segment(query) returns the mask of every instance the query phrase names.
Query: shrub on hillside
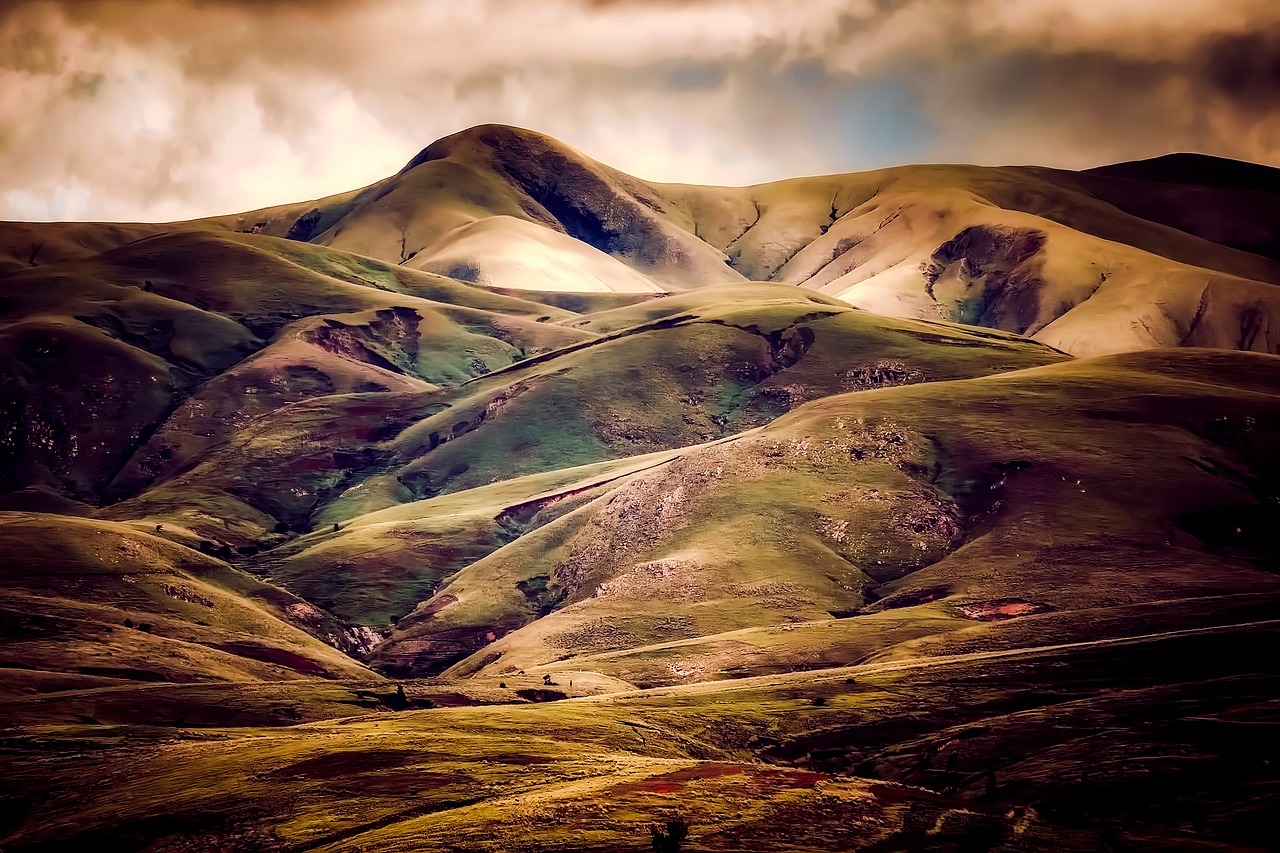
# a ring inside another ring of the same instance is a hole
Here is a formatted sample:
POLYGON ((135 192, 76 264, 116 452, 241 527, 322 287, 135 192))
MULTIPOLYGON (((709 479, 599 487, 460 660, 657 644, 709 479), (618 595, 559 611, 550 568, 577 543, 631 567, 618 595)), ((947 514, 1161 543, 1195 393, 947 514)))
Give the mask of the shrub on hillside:
POLYGON ((678 816, 667 821, 665 829, 657 826, 651 826, 652 848, 655 853, 679 853, 683 842, 688 836, 689 827, 686 821, 678 816))

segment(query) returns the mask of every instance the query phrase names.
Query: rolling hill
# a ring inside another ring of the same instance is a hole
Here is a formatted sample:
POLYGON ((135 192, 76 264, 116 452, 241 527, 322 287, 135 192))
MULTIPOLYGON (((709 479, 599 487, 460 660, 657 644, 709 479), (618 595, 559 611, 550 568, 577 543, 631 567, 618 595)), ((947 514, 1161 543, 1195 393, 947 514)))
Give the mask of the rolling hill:
POLYGON ((434 142, 386 181, 338 196, 199 221, 159 224, 11 223, 0 226, 0 840, 3 850, 648 851, 653 828, 684 821, 691 851, 1269 850, 1278 791, 1276 605, 1280 598, 1280 183, 1275 169, 1185 154, 1073 173, 1036 167, 913 166, 736 188, 654 184, 620 173, 536 132, 485 125, 434 142))
MULTIPOLYGON (((237 228, 292 236, 366 255, 502 286, 545 288, 545 268, 561 269, 565 258, 548 234, 531 247, 530 222, 612 256, 662 289, 677 290, 735 281, 774 281, 811 288, 890 316, 972 323, 1024 334, 1080 356, 1185 344, 1275 352, 1278 348, 1276 283, 1280 280, 1280 222, 1275 214, 1276 170, 1193 155, 1077 173, 1023 167, 913 166, 736 188, 650 184, 620 173, 540 134, 502 126, 480 126, 441 140, 426 148, 397 175, 356 194, 318 201, 299 216, 299 205, 253 212, 219 222, 237 228)), ((631 290, 641 286, 620 273, 592 275, 602 261, 593 253, 575 259, 572 289, 631 290)))

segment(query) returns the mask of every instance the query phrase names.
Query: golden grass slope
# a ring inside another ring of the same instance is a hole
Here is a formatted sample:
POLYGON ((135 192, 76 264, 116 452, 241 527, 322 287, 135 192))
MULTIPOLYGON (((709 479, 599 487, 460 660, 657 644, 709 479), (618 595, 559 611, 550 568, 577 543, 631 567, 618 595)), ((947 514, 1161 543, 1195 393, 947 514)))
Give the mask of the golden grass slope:
POLYGON ((577 292, 585 291, 659 293, 664 290, 637 271, 588 244, 537 224, 509 216, 493 216, 462 225, 407 262, 408 266, 487 286, 526 290, 577 292))
POLYGON ((1275 677, 1255 669, 1275 647, 1275 620, 1172 632, 1137 632, 1131 637, 882 663, 531 705, 385 713, 287 728, 204 731, 80 725, 35 727, 5 732, 6 747, 35 738, 45 749, 0 753, 6 780, 24 795, 10 802, 4 845, 28 853, 88 845, 305 850, 644 851, 649 846, 649 826, 680 814, 691 826, 688 849, 706 851, 955 850, 1096 850, 1105 843, 1148 852, 1192 845, 1209 850, 1266 850, 1267 727, 1273 725, 1275 677), (146 779, 123 789, 114 781, 146 779), (1151 803, 1177 802, 1153 813, 1151 803))
POLYGON ((59 674, 66 687, 77 687, 85 677, 159 682, 276 681, 312 677, 373 678, 373 674, 334 647, 342 644, 354 650, 360 639, 344 636, 340 623, 308 603, 207 556, 130 525, 34 513, 4 513, 0 515, 0 551, 5 552, 3 612, 0 625, 6 640, 0 653, 5 669, 59 674))
POLYGON ((645 184, 536 134, 487 125, 432 144, 400 174, 359 192, 234 217, 162 226, 20 225, 0 245, 0 493, 0 601, 0 845, 6 850, 424 850, 647 851, 651 825, 683 815, 695 851, 1269 849, 1275 808, 1280 372, 1275 347, 1276 232, 1269 171, 1176 158, 1078 174, 1023 168, 913 167, 732 189, 645 184))
POLYGON ((1211 346, 1275 353, 1280 346, 1276 283, 1280 278, 1280 216, 1273 169, 1189 155, 1078 173, 1032 167, 910 166, 733 188, 648 183, 611 169, 542 134, 501 125, 483 125, 446 137, 427 147, 398 174, 359 191, 231 216, 161 226, 10 223, 0 254, 10 272, 81 257, 154 236, 240 232, 311 241, 404 268, 426 269, 497 288, 616 292, 673 291, 750 280, 780 281, 823 291, 851 303, 894 316, 971 323, 1029 335, 1073 354, 1089 355, 1172 346, 1211 346))
MULTIPOLYGON (((356 197, 319 208, 327 225, 313 240, 401 264, 415 265, 505 287, 640 289, 650 285, 682 290, 742 278, 801 284, 885 314, 972 323, 1032 336, 1081 356, 1171 346, 1216 346, 1274 353, 1278 345, 1276 281, 1280 276, 1273 235, 1280 226, 1275 194, 1224 187, 1184 187, 1118 175, 1028 168, 988 168, 923 165, 734 188, 645 183, 610 169, 538 133, 483 125, 432 144, 398 175, 356 197), (641 276, 629 277, 601 256, 610 254, 641 276)), ((1177 161, 1189 180, 1219 168, 1219 160, 1190 158, 1177 161)))
POLYGON ((786 282, 824 291, 857 305, 895 316, 973 323, 1033 336, 1080 356, 1187 344, 1276 352, 1280 216, 1270 169, 1191 155, 1169 159, 1159 174, 1139 167, 1078 173, 1036 168, 920 165, 735 188, 655 184, 621 174, 539 133, 486 124, 434 142, 394 177, 352 195, 322 200, 301 219, 298 205, 246 214, 233 223, 338 247, 408 266, 418 266, 504 287, 571 289, 686 289, 745 279, 786 282), (1212 176, 1239 172, 1249 181, 1216 181, 1212 176), (636 273, 628 275, 601 256, 609 255, 636 273))
POLYGON ((591 336, 551 324, 575 313, 424 273, 297 242, 261 236, 185 231, 152 237, 96 255, 12 272, 0 279, 0 350, 11 367, 0 382, 0 478, 6 491, 27 488, 32 499, 62 495, 90 505, 131 493, 227 437, 256 413, 305 398, 347 390, 427 390, 439 383, 456 383, 536 353, 591 336))
POLYGON ((904 636, 884 629, 886 611, 906 630, 950 631, 980 621, 1275 589, 1273 519, 1274 433, 1280 425, 1274 358, 1188 350, 1070 362, 957 382, 935 382, 823 398, 741 437, 700 449, 620 481, 596 498, 465 568, 405 620, 375 656, 393 671, 433 671, 470 646, 477 650, 451 672, 500 674, 552 664, 589 669, 574 657, 649 646, 666 661, 668 683, 717 677, 750 665, 750 646, 726 642, 712 654, 681 654, 672 643, 749 628, 848 618, 840 633, 856 633, 865 618, 869 653, 904 636))

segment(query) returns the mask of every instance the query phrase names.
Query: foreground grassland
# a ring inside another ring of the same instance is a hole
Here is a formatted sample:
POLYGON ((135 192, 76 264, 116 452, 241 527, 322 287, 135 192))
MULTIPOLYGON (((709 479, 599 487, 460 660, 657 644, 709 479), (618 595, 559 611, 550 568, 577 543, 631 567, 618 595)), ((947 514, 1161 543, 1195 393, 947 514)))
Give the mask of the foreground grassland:
MULTIPOLYGON (((275 582, 291 590, 342 568, 366 586, 396 549, 463 548, 430 594, 371 649, 349 644, 349 653, 406 680, 388 681, 314 637, 352 624, 246 572, 258 557, 234 566, 125 523, 9 513, 0 534, 42 544, 7 572, 2 814, 5 850, 648 850, 648 827, 678 816, 691 826, 686 851, 1268 849, 1276 793, 1277 613, 1275 464, 1280 418, 1280 364, 1270 356, 1187 350, 1064 362, 972 379, 910 384, 824 397, 765 425, 685 448, 531 474, 360 515, 331 531, 293 537, 266 556, 275 582)), ((332 576, 308 592, 366 601, 332 576)))
MULTIPOLYGON (((1259 673, 1276 652, 1276 619, 1158 632, 1129 639, 1078 642, 997 652, 976 652, 538 704, 460 707, 367 714, 335 721, 271 728, 42 725, 7 734, 5 780, 24 794, 7 802, 13 832, 6 849, 469 850, 645 850, 648 824, 678 813, 692 825, 689 850, 976 849, 1173 849, 1198 842, 1203 848, 1267 849, 1273 778, 1276 678, 1259 673)), ((334 687, 277 699, 306 706, 334 687)), ((253 702, 240 686, 225 686, 222 702, 253 702)))

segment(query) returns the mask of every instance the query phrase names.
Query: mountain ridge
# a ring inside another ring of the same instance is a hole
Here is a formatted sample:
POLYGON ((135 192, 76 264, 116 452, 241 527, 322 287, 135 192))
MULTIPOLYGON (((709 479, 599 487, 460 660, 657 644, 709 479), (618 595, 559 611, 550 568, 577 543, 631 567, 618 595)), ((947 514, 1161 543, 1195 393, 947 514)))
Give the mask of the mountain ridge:
MULTIPOLYGON (((1237 188, 1247 178, 1255 183, 1277 170, 1194 155, 1178 155, 1076 172, 1029 167, 911 166, 732 187, 648 183, 610 168, 545 135, 503 125, 480 125, 432 142, 395 175, 362 189, 322 199, 175 225, 182 229, 231 229, 291 238, 502 289, 663 292, 748 280, 769 280, 823 291, 852 304, 895 316, 977 323, 1029 335, 1058 348, 1085 355, 1190 344, 1276 351, 1280 324, 1280 224, 1267 191, 1237 188)), ((14 239, 10 263, 19 264, 29 247, 14 239)))

